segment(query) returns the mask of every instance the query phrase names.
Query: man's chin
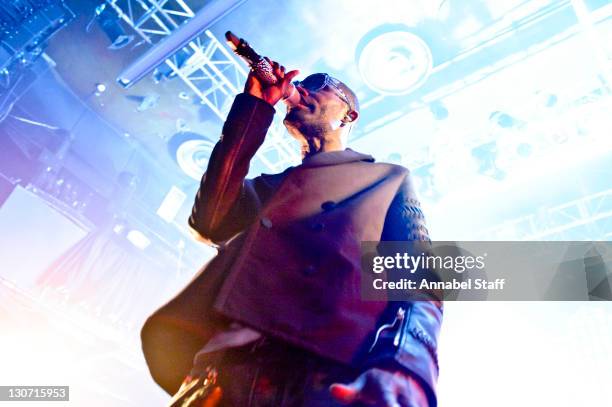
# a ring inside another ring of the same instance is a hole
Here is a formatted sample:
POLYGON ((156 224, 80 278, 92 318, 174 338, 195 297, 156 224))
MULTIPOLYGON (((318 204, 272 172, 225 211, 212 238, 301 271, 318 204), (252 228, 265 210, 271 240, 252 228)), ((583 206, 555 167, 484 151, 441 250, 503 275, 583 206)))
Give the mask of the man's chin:
POLYGON ((298 123, 300 123, 304 121, 304 116, 302 111, 297 109, 291 109, 286 115, 283 120, 283 123, 288 126, 290 126, 297 127, 298 123))

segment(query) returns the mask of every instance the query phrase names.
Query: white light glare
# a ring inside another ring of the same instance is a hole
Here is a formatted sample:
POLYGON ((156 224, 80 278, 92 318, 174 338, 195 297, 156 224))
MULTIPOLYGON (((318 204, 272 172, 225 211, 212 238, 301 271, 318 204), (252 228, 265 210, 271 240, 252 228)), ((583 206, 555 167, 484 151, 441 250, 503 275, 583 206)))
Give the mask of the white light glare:
POLYGON ((137 230, 132 230, 127 234, 127 238, 133 245, 141 250, 145 250, 151 243, 150 239, 146 237, 143 233, 137 230))
POLYGON ((171 222, 176 216, 182 205, 186 201, 187 194, 175 186, 172 186, 159 207, 156 213, 159 216, 167 222, 171 222))

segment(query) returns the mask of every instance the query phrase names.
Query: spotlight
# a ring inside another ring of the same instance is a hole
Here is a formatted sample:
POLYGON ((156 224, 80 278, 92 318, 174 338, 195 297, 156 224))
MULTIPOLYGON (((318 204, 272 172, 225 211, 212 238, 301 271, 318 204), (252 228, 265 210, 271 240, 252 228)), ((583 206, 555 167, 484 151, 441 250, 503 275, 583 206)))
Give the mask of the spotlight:
POLYGON ((438 101, 433 101, 429 106, 430 111, 435 119, 440 121, 445 119, 448 118, 449 114, 448 110, 442 102, 438 101))
POLYGON ((106 8, 106 4, 100 4, 95 10, 96 19, 102 30, 110 40, 111 44, 108 48, 114 50, 122 48, 128 45, 134 39, 134 35, 127 35, 119 23, 119 16, 111 10, 106 8))
POLYGON ((122 236, 125 234, 126 228, 127 227, 125 223, 122 219, 117 219, 117 223, 114 225, 112 229, 115 234, 121 236, 122 236))
POLYGON ((394 24, 386 24, 376 28, 368 33, 361 39, 356 52, 357 65, 362 78, 368 87, 381 94, 388 95, 401 95, 409 93, 422 85, 430 75, 433 65, 433 58, 429 46, 418 36, 410 31, 407 26, 394 24))
POLYGON ((171 137, 168 143, 168 152, 183 171, 186 174, 195 180, 200 180, 207 167, 210 156, 214 147, 215 143, 200 134, 186 131, 180 131, 171 137))
POLYGON ((476 161, 478 166, 478 173, 482 175, 488 176, 499 181, 504 179, 506 175, 504 171, 498 168, 496 160, 498 155, 497 147, 497 143, 495 141, 480 145, 472 149, 472 155, 476 161))
POLYGON ((143 97, 140 104, 139 105, 136 110, 139 112, 142 112, 156 107, 158 104, 160 97, 160 95, 156 93, 150 93, 143 97))
MULTIPOLYGON (((156 68, 153 72, 153 79, 155 83, 158 83, 165 79, 169 80, 174 78, 177 76, 173 69, 167 64, 162 64, 156 68)), ((186 64, 191 56, 188 50, 184 48, 184 49, 179 50, 176 54, 172 56, 172 62, 178 69, 182 69, 186 64)))
POLYGON ((126 236, 127 240, 131 242, 134 246, 141 250, 145 250, 151 243, 151 240, 142 232, 138 230, 130 230, 126 236))
POLYGON ((96 94, 100 94, 105 92, 106 90, 106 85, 103 83, 98 83, 95 85, 96 93, 96 94))
POLYGON ((159 207, 156 212, 158 216, 164 220, 169 223, 176 217, 187 197, 187 194, 176 186, 172 186, 159 207))
POLYGON ((500 127, 506 129, 519 126, 518 125, 522 123, 517 119, 510 115, 504 112, 496 111, 490 114, 489 119, 491 122, 495 123, 500 127))

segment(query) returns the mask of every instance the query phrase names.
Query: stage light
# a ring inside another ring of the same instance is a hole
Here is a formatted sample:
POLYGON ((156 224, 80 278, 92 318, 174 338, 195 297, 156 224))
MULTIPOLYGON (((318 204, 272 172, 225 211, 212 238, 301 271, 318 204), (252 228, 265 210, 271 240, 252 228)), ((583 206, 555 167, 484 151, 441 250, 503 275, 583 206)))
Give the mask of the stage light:
POLYGON ((141 250, 145 250, 151 243, 150 239, 140 231, 136 230, 130 230, 127 234, 126 238, 130 241, 133 245, 141 250))
POLYGON ((160 98, 160 95, 156 93, 150 93, 148 94, 142 98, 141 102, 137 108, 136 111, 141 112, 148 110, 157 106, 160 98))
POLYGON ((191 140, 182 144, 179 148, 176 154, 177 161, 181 169, 188 175, 195 180, 199 180, 206 169, 208 165, 209 158, 213 148, 214 148, 214 144, 205 140, 191 140))
POLYGON ((362 78, 368 87, 381 94, 388 95, 401 95, 409 93, 422 85, 431 73, 433 65, 433 60, 430 48, 420 37, 410 31, 405 25, 386 25, 378 27, 368 33, 361 39, 356 52, 357 65, 362 78))
POLYGON ((429 109, 433 116, 435 120, 442 121, 440 120, 444 120, 449 117, 449 112, 448 110, 442 102, 438 101, 434 101, 429 105, 429 109))
MULTIPOLYGON (((174 78, 177 76, 173 69, 167 64, 162 64, 156 68, 153 72, 153 79, 155 83, 159 83, 163 79, 169 80, 174 78)), ((182 49, 173 54, 172 60, 175 66, 179 69, 183 69, 189 59, 191 55, 188 50, 182 49)))
POLYGON ((106 8, 106 4, 100 4, 95 10, 96 19, 102 30, 110 40, 111 44, 108 48, 112 50, 123 48, 133 41, 134 37, 133 35, 127 35, 121 25, 120 26, 119 16, 111 10, 106 8))
POLYGON ((170 190, 159 207, 156 213, 159 216, 167 222, 171 222, 176 216, 187 197, 186 193, 180 189, 173 185, 170 190))
POLYGON ((504 112, 496 111, 490 114, 489 119, 491 122, 496 123, 499 127, 507 129, 509 128, 516 127, 522 123, 518 119, 504 112))
POLYGON ((126 226, 122 223, 118 223, 113 226, 113 232, 118 235, 122 235, 125 230, 126 226))
POLYGON ((497 143, 494 141, 480 145, 472 149, 472 157, 476 160, 478 167, 478 173, 482 175, 488 176, 499 181, 503 180, 506 176, 506 173, 497 166, 497 161, 498 154, 497 143))
POLYGON ((173 159, 177 163, 184 173, 195 180, 200 180, 207 167, 210 156, 214 147, 215 143, 200 134, 186 131, 182 131, 172 136, 168 143, 168 152, 173 159))
POLYGON ((98 95, 105 92, 106 90, 107 89, 105 84, 103 83, 97 83, 95 86, 96 92, 94 92, 98 95))

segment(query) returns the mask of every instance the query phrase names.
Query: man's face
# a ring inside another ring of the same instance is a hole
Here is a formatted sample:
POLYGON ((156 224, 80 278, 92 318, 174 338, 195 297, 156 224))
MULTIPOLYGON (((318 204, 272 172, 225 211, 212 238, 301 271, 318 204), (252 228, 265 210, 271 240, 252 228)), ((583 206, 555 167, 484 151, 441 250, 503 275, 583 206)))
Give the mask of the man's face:
POLYGON ((348 104, 338 96, 334 89, 327 86, 315 91, 310 91, 299 85, 295 88, 300 96, 300 102, 296 105, 288 106, 287 113, 284 119, 284 124, 292 135, 296 136, 296 132, 306 137, 316 136, 334 130, 339 126, 340 120, 344 118, 349 110, 348 104))

